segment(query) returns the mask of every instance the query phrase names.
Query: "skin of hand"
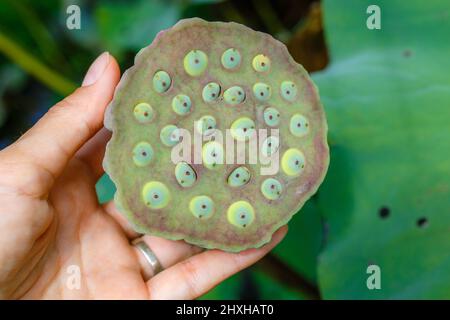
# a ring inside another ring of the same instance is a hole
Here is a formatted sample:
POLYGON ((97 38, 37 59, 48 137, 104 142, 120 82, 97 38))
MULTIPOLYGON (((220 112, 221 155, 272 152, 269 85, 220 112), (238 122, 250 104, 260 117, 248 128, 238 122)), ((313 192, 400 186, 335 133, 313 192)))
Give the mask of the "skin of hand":
POLYGON ((113 203, 99 205, 95 191, 95 183, 103 173, 102 164, 106 143, 111 134, 102 127, 105 108, 110 101, 120 77, 120 71, 116 61, 109 53, 102 53, 89 68, 80 88, 50 109, 35 125, 14 143, 0 152, 0 299, 192 299, 200 296, 228 277, 256 262, 272 249, 286 235, 287 227, 282 227, 274 234, 271 242, 258 249, 251 249, 238 253, 229 253, 218 250, 205 251, 181 241, 172 241, 155 237, 136 234, 116 209, 113 203), (163 271, 145 281, 142 274, 149 271, 149 266, 139 251, 130 244, 132 240, 142 236, 163 265, 163 271), (75 287, 69 285, 73 268, 79 271, 80 285, 75 287))

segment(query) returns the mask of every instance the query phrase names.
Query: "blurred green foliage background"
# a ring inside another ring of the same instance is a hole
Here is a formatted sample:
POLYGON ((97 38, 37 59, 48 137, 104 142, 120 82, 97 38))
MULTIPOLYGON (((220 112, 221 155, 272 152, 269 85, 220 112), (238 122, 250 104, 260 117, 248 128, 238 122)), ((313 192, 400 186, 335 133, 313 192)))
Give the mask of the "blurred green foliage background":
MULTIPOLYGON (((49 107, 78 86, 91 62, 103 51, 109 51, 117 58, 123 70, 131 66, 137 50, 151 43, 156 33, 183 18, 200 17, 209 20, 234 21, 271 34, 286 44, 293 57, 309 71, 318 85, 327 114, 330 129, 331 165, 326 179, 319 191, 290 222, 288 236, 273 252, 253 267, 227 280, 202 298, 209 299, 305 299, 450 298, 450 107, 450 79, 448 75, 450 50, 450 7, 446 0, 420 1, 316 0, 139 0, 93 1, 83 0, 63 1, 2 0, 0 4, 0 149, 10 144, 39 119, 49 107), (382 290, 369 290, 366 285, 367 265, 381 266, 382 290), (67 7, 76 3, 81 9, 81 30, 70 30, 66 27, 67 7), (366 25, 367 7, 376 3, 381 9, 381 30, 369 30, 366 25)), ((112 198, 115 188, 105 175, 96 186, 100 201, 105 202, 112 198)))

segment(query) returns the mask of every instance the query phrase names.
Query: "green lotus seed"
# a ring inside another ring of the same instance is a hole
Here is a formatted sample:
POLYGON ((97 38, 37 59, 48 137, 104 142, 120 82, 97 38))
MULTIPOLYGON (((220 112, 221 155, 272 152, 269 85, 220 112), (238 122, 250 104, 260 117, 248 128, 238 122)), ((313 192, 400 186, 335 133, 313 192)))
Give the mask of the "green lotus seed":
POLYGON ((295 84, 291 81, 283 81, 281 85, 281 96, 286 100, 291 102, 295 100, 297 93, 297 88, 295 84))
POLYGON ((170 87, 171 83, 171 78, 169 74, 167 72, 163 71, 160 71, 156 72, 153 78, 153 87, 155 91, 159 93, 163 93, 167 91, 170 87))
POLYGON ((175 113, 179 115, 185 115, 190 112, 192 105, 191 100, 188 95, 180 94, 176 96, 175 96, 172 101, 172 107, 175 113))
POLYGON ((220 94, 221 90, 221 88, 219 84, 214 82, 210 82, 203 88, 202 95, 203 100, 208 103, 217 100, 220 94))
POLYGON ((300 150, 293 148, 289 148, 284 154, 281 161, 282 169, 287 176, 296 176, 300 175, 303 170, 305 166, 305 159, 303 154, 300 150))
POLYGON ((196 123, 196 130, 201 134, 205 136, 207 136, 213 133, 216 128, 216 121, 214 117, 209 115, 205 115, 200 118, 196 123))
POLYGON ((275 108, 271 107, 269 107, 265 109, 263 114, 263 118, 267 126, 273 127, 278 126, 280 119, 280 115, 279 111, 275 108))
POLYGON ((253 92, 256 99, 260 101, 267 101, 271 96, 271 87, 268 85, 264 83, 255 83, 253 87, 253 92))
POLYGON ((167 187, 162 183, 158 181, 152 181, 145 184, 142 190, 142 194, 143 200, 146 206, 152 209, 159 209, 163 208, 167 206, 170 200, 170 193, 167 187))
POLYGON ((307 118, 300 114, 295 114, 291 117, 290 124, 290 131, 294 136, 301 137, 306 135, 309 131, 309 123, 307 118))
POLYGON ((235 226, 240 228, 244 228, 250 225, 254 221, 255 215, 253 207, 246 201, 241 200, 234 203, 228 208, 227 213, 227 218, 230 223, 235 226))
POLYGON ((179 162, 175 167, 175 176, 179 184, 183 187, 189 187, 193 185, 197 178, 196 174, 194 170, 188 163, 184 162, 179 162))
POLYGON ((214 169, 218 168, 220 164, 223 164, 224 160, 224 152, 222 144, 216 141, 210 141, 205 144, 202 149, 202 158, 203 164, 206 168, 210 169, 214 169))
POLYGON ((241 56, 239 52, 239 51, 234 48, 230 48, 225 51, 222 55, 221 60, 223 66, 227 69, 233 69, 237 68, 240 64, 241 60, 241 56))
POLYGON ((255 71, 260 72, 265 72, 269 70, 270 68, 271 63, 270 59, 266 56, 262 54, 259 54, 253 58, 252 64, 255 71))
POLYGON ((269 178, 265 180, 264 180, 262 184, 261 185, 261 191, 264 197, 268 199, 269 200, 276 200, 280 198, 282 191, 282 187, 281 183, 277 180, 273 178, 269 178))
POLYGON ((202 195, 203 196, 197 196, 191 199, 190 203, 189 204, 189 208, 192 214, 196 217, 200 219, 206 219, 211 217, 214 213, 214 203, 212 199, 210 197, 202 195))
POLYGON ((208 63, 208 58, 206 54, 202 51, 200 50, 192 50, 184 57, 184 61, 183 62, 185 70, 190 76, 194 76, 195 77, 200 75, 206 70, 208 63))
POLYGON ((180 136, 178 130, 178 128, 174 125, 168 125, 164 127, 163 127, 160 133, 160 138, 162 143, 165 145, 170 147, 176 145, 180 140, 180 136))
POLYGON ((153 120, 154 116, 154 111, 152 107, 147 103, 140 103, 135 106, 134 111, 134 115, 137 121, 143 124, 149 123, 153 120))
POLYGON ((270 157, 273 154, 278 151, 279 145, 279 138, 274 136, 270 136, 264 140, 261 146, 261 151, 262 155, 266 157, 270 157))
POLYGON ((251 175, 249 170, 246 167, 242 166, 235 169, 234 169, 228 177, 227 182, 231 187, 237 187, 242 186, 248 183, 250 179, 251 175))
POLYGON ((238 86, 234 86, 229 88, 224 92, 224 98, 225 102, 232 105, 236 105, 243 102, 244 101, 246 96, 245 91, 240 87, 238 86))
POLYGON ((134 163, 138 166, 145 166, 149 164, 153 158, 154 154, 153 148, 152 147, 149 143, 145 142, 139 142, 133 149, 133 159, 134 163))
POLYGON ((239 141, 245 141, 250 139, 255 133, 255 124, 253 120, 247 117, 241 117, 233 122, 230 129, 231 129, 230 132, 234 139, 238 140, 239 141))

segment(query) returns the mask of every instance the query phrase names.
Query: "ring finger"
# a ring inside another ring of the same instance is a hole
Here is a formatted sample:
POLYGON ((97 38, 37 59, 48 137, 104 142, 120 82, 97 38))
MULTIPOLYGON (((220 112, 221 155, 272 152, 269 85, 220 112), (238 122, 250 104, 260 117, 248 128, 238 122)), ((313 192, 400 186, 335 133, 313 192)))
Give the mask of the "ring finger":
POLYGON ((154 236, 145 235, 134 240, 132 245, 136 253, 141 269, 141 273, 144 279, 147 280, 154 276, 157 272, 168 268, 204 250, 202 248, 189 244, 181 240, 175 241, 161 238, 154 236), (143 241, 147 246, 150 251, 150 257, 136 245, 138 241, 143 241), (151 257, 152 256, 157 259, 157 263, 161 266, 156 266, 151 257))

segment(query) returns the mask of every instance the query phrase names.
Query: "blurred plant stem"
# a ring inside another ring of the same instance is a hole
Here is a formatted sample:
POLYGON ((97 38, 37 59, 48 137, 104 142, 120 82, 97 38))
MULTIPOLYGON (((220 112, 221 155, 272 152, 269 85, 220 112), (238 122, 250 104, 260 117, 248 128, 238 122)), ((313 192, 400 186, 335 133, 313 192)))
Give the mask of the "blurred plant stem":
POLYGON ((61 66, 62 65, 66 66, 67 62, 60 52, 58 46, 50 33, 42 22, 33 10, 32 10, 25 4, 15 0, 8 0, 9 4, 16 10, 28 31, 42 55, 48 63, 55 65, 61 66))
POLYGON ((0 32, 0 52, 4 53, 6 56, 27 72, 32 75, 38 80, 57 93, 63 96, 67 95, 73 91, 77 86, 71 81, 63 77, 63 76, 52 70, 14 42, 5 35, 0 32))
POLYGON ((273 254, 271 252, 261 260, 255 265, 260 268, 260 270, 278 282, 285 285, 287 287, 298 292, 307 299, 312 300, 320 300, 320 293, 317 287, 301 276, 301 275, 294 271, 285 263, 273 254))
POLYGON ((228 1, 227 2, 223 2, 222 7, 222 13, 225 18, 229 21, 237 22, 238 23, 245 24, 246 20, 242 15, 238 9, 236 9, 232 2, 228 1))
POLYGON ((267 28, 267 31, 279 40, 285 43, 290 37, 290 31, 284 27, 282 23, 273 9, 271 5, 269 0, 253 0, 253 6, 263 22, 265 27, 267 28))

